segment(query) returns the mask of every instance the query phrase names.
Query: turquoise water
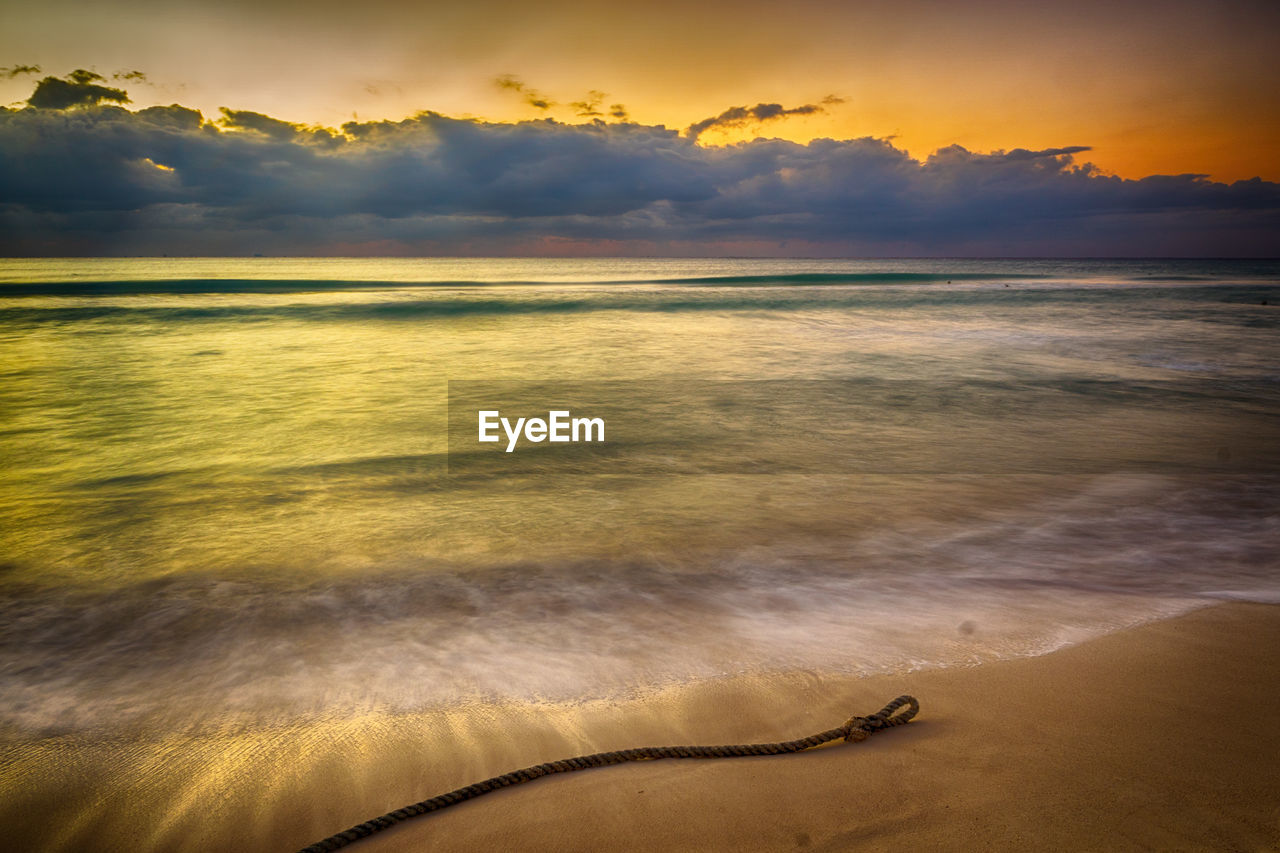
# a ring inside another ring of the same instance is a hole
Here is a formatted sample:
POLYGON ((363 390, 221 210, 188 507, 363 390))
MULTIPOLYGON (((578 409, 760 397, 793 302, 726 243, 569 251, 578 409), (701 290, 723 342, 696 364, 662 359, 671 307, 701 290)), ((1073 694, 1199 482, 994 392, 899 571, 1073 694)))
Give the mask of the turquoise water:
POLYGON ((481 698, 521 700, 626 695, 671 682, 789 669, 866 673, 969 664, 1044 651, 1224 598, 1280 599, 1280 346, 1280 263, 1156 261, 367 260, 261 259, 0 260, 0 720, 14 734, 272 721, 445 706, 481 698), (621 429, 616 445, 647 464, 572 470, 550 455, 450 470, 449 382, 481 380, 536 389, 605 382, 621 429), (797 432, 750 423, 735 434, 662 432, 661 398, 674 421, 743 387, 775 401, 806 388, 772 423, 786 426, 799 407, 812 414, 834 386, 859 389, 829 428, 797 432), (764 467, 748 450, 788 462, 764 467))

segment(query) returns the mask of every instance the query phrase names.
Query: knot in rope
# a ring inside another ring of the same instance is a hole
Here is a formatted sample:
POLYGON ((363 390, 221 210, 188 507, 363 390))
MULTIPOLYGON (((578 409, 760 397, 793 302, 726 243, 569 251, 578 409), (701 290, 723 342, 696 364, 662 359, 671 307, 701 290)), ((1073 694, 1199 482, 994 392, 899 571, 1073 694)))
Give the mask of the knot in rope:
POLYGON ((843 740, 846 742, 859 742, 869 737, 871 729, 868 722, 869 718, 856 716, 851 718, 841 727, 845 732, 843 740))
POLYGON ((858 716, 852 717, 840 728, 845 731, 844 740, 848 742, 858 742, 864 740, 872 733, 887 728, 908 723, 919 711, 919 704, 913 696, 904 695, 896 698, 879 711, 866 717, 858 716), (907 709, 896 714, 904 705, 907 709))

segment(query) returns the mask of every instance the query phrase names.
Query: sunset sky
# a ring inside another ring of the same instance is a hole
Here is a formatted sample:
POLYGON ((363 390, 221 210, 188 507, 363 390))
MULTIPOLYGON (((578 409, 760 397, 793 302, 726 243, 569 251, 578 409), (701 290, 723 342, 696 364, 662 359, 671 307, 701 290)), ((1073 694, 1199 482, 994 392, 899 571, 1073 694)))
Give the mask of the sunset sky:
MULTIPOLYGON (((102 76, 101 85, 128 90, 130 110, 175 103, 200 111, 207 123, 220 119, 222 107, 335 130, 346 122, 401 121, 424 111, 504 133, 498 126, 549 118, 567 126, 595 121, 684 132, 701 122, 707 128, 664 162, 713 157, 705 151, 764 137, 804 144, 816 139, 875 140, 920 165, 938 151, 1044 152, 1063 168, 1092 164, 1093 178, 1201 175, 1200 189, 1261 177, 1263 183, 1225 204, 1267 214, 1223 229, 1272 227, 1280 175, 1280 4, 1272 2, 1083 2, 1049 5, 999 0, 965 3, 901 0, 890 2, 653 2, 620 6, 564 0, 535 4, 493 0, 457 4, 364 0, 163 0, 52 0, 39 4, 3 0, 5 25, 0 32, 0 101, 19 111, 39 80, 85 68, 102 76)), ((31 233, 0 245, 6 254, 67 250, 30 240, 54 227, 23 212, 20 225, 31 233)), ((0 180, 8 199, 38 212, 48 201, 31 197, 31 168, 22 176, 0 180)), ((357 236, 351 246, 404 248, 418 238, 390 232, 357 236)), ((848 250, 883 244, 889 254, 919 240, 858 235, 841 243, 848 250)), ((553 212, 578 216, 637 212, 656 199, 553 212)), ((30 135, 1 141, 10 168, 32 152, 30 135)), ((564 240, 630 240, 636 232, 577 230, 564 240)), ((1276 245, 1238 239, 1225 253, 1266 254, 1276 245)), ((798 164, 774 164, 767 175, 784 183, 800 173, 798 164)), ((138 199, 131 212, 153 203, 209 204, 209 198, 138 199)), ((520 212, 478 204, 457 212, 518 217, 520 212)), ((753 231, 728 235, 743 248, 761 235, 753 231)), ((102 199, 73 207, 102 209, 102 199)), ((129 162, 160 162, 130 153, 129 162)), ((557 237, 552 228, 528 240, 557 237)))

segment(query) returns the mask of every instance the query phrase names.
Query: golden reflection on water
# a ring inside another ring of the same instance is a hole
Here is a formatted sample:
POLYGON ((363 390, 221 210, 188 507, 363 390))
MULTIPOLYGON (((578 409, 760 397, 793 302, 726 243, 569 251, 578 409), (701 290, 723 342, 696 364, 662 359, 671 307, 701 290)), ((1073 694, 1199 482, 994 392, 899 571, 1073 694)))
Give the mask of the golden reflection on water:
MULTIPOLYGON (((237 317, 173 321, 171 312, 241 304, 246 297, 209 294, 97 300, 107 307, 144 308, 124 323, 113 315, 10 333, 0 344, 0 364, 10 374, 3 393, 12 413, 0 482, 0 550, 46 571, 66 572, 80 584, 96 579, 122 581, 188 571, 342 571, 521 550, 531 558, 543 540, 557 553, 570 544, 589 557, 601 518, 628 517, 626 541, 601 544, 602 554, 669 537, 672 528, 743 518, 742 485, 640 483, 631 488, 600 481, 513 484, 510 489, 460 489, 442 479, 447 381, 451 378, 536 379, 685 377, 756 378, 766 357, 773 376, 816 361, 828 344, 820 326, 810 335, 768 317, 597 312, 539 317, 534 333, 526 316, 468 316, 362 321, 237 317)), ((255 306, 323 308, 350 300, 351 294, 253 295, 255 306)), ((483 292, 430 292, 431 301, 532 298, 519 288, 487 288, 483 292)), ((378 305, 420 300, 422 293, 390 292, 364 297, 378 305)), ((90 309, 82 300, 41 300, 90 309)))
MULTIPOLYGON (((1004 298, 1004 289, 975 284, 976 308, 952 289, 708 287, 582 283, 598 266, 462 261, 432 268, 442 280, 539 278, 555 285, 188 293, 0 297, 0 568, 20 620, 7 635, 12 690, 0 774, 0 827, 21 823, 26 813, 58 815, 31 831, 36 849, 245 849, 266 838, 303 844, 403 804, 402 791, 428 796, 529 763, 604 748, 700 738, 698 713, 658 701, 667 729, 645 716, 620 733, 608 702, 550 705, 537 697, 636 695, 664 683, 769 667, 857 672, 1030 653, 1186 605, 1183 590, 1266 579, 1275 533, 1265 514, 1274 489, 1238 473, 1220 483, 1168 476, 1000 473, 999 462, 1054 450, 1084 458, 1171 442, 1191 458, 1267 445, 1268 432, 1251 432, 1253 398, 1160 407, 1126 403, 1069 435, 1017 409, 939 423, 908 407, 902 422, 975 437, 972 454, 998 457, 987 475, 820 474, 449 478, 443 473, 448 380, 651 380, 881 377, 888 380, 997 381, 1018 388, 1065 377, 1151 383, 1183 381, 1186 364, 1250 378, 1274 369, 1273 341, 1241 303, 1212 303, 1212 322, 1198 323, 1181 302, 1133 312, 1124 304, 1004 298)), ((403 281, 422 274, 415 264, 228 260, 0 263, 0 281, 123 276, 137 281, 225 276, 403 281)), ((777 735, 749 714, 724 740, 777 735)), ((643 276, 640 262, 618 262, 609 280, 643 276)), ((717 268, 675 261, 666 271, 717 268)))

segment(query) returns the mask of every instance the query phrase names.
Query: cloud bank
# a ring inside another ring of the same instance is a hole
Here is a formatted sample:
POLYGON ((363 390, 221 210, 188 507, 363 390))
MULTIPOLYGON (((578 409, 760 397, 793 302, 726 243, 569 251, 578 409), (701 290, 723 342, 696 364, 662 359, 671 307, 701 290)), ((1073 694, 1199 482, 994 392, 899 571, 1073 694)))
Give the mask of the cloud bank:
MULTIPOLYGON (((1253 179, 1224 185, 1193 174, 1120 179, 1076 161, 1086 146, 976 153, 953 145, 920 160, 883 139, 819 139, 803 144, 768 138, 719 148, 698 144, 696 134, 629 122, 565 124, 548 119, 500 124, 425 112, 402 121, 352 122, 337 130, 303 126, 254 112, 225 109, 216 122, 180 105, 136 110, 105 104, 100 78, 76 79, 60 108, 0 109, 0 253, 7 255, 222 254, 644 254, 839 255, 1143 255, 1280 256, 1280 184, 1253 179)), ((731 110, 707 121, 734 120, 731 110)))

